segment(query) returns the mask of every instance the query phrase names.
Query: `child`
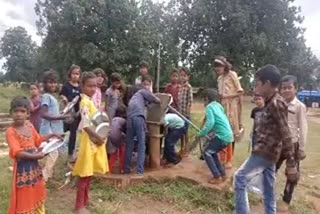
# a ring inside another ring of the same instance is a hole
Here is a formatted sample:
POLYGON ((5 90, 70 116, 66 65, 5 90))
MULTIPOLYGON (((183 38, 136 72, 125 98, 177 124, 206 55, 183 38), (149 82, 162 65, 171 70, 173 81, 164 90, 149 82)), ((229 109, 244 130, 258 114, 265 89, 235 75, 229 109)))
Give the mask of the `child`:
POLYGON ((161 100, 150 92, 150 86, 152 82, 151 77, 147 76, 142 76, 142 82, 143 88, 139 90, 134 94, 130 100, 128 105, 127 116, 127 141, 125 157, 125 164, 124 173, 130 173, 130 169, 132 156, 134 147, 134 139, 136 136, 138 147, 138 157, 137 164, 136 173, 140 175, 144 173, 145 148, 145 142, 146 120, 145 116, 146 106, 149 103, 154 103, 159 104, 161 100))
POLYGON ((262 113, 263 113, 264 102, 263 97, 257 94, 256 93, 254 97, 254 101, 256 105, 256 106, 251 112, 251 117, 254 121, 254 123, 252 131, 252 141, 251 139, 252 145, 251 144, 252 151, 256 142, 257 129, 258 125, 260 122, 262 113))
MULTIPOLYGON (((233 131, 235 138, 240 135, 240 117, 241 103, 239 102, 242 94, 243 94, 243 90, 240 83, 236 72, 231 70, 232 66, 224 57, 220 56, 214 59, 214 68, 216 73, 218 77, 217 82, 218 80, 218 91, 221 99, 221 103, 224 108, 227 115, 233 131)), ((235 143, 234 142, 228 146, 224 152, 223 150, 220 154, 223 161, 226 161, 226 168, 231 170, 232 166, 232 160, 234 147, 235 143)))
MULTIPOLYGON (((68 73, 68 82, 64 84, 60 93, 60 97, 61 97, 64 103, 64 105, 67 105, 67 103, 72 101, 75 97, 80 95, 80 88, 79 83, 81 71, 79 66, 75 65, 72 65, 69 70, 68 73)), ((80 121, 80 117, 79 116, 75 116, 74 120, 70 123, 64 123, 64 127, 65 131, 70 131, 70 133, 68 147, 69 162, 74 163, 75 159, 74 151, 75 149, 76 139, 77 129, 80 121)), ((74 108, 75 112, 79 112, 79 104, 77 104, 74 108)))
POLYGON ((101 106, 102 100, 102 92, 101 88, 108 82, 108 78, 103 69, 99 68, 97 68, 93 70, 93 73, 96 75, 97 79, 97 86, 96 91, 92 98, 93 101, 98 110, 101 111, 102 109, 102 104, 101 106))
POLYGON ((40 104, 40 94, 39 85, 35 83, 30 85, 31 99, 30 97, 31 103, 31 108, 30 113, 31 111, 30 117, 30 121, 33 125, 35 129, 36 129, 38 133, 39 131, 41 121, 40 104))
POLYGON ((13 123, 6 131, 6 141, 9 146, 9 155, 14 160, 14 164, 12 188, 10 202, 9 214, 24 213, 45 213, 45 203, 46 195, 45 184, 42 177, 41 168, 37 161, 45 156, 38 148, 42 142, 47 140, 52 137, 62 137, 55 134, 51 134, 46 136, 40 136, 31 123, 27 121, 27 120, 30 115, 30 101, 25 97, 15 97, 12 101, 10 107, 10 112, 13 119, 13 123))
POLYGON ((181 160, 181 158, 177 156, 175 149, 175 146, 178 140, 184 135, 185 131, 185 121, 180 117, 177 114, 169 113, 165 115, 164 120, 165 127, 167 128, 167 133, 165 137, 165 144, 164 148, 163 159, 167 162, 165 163, 178 164, 181 160))
POLYGON ((225 170, 221 164, 218 157, 218 152, 222 150, 232 143, 233 139, 233 135, 232 130, 227 117, 221 104, 217 102, 218 98, 218 94, 216 90, 208 89, 207 94, 205 99, 206 111, 205 124, 201 130, 198 134, 199 137, 206 137, 209 133, 214 132, 215 134, 214 138, 209 141, 204 151, 203 156, 213 176, 213 178, 209 180, 209 183, 214 184, 218 184, 224 181, 226 177, 225 170))
POLYGON ((105 143, 105 139, 102 139, 95 131, 92 127, 91 120, 93 115, 98 111, 91 99, 94 94, 95 94, 97 86, 97 78, 93 72, 84 72, 82 76, 81 83, 81 87, 82 91, 80 104, 81 120, 79 127, 79 151, 77 159, 72 172, 73 176, 79 176, 77 187, 77 192, 75 210, 76 208, 77 213, 88 213, 87 209, 85 208, 88 204, 89 197, 88 194, 91 180, 94 173, 98 173, 105 174, 108 170, 108 164, 106 152, 106 148, 103 144, 105 143))
MULTIPOLYGON (((308 125, 307 122, 306 106, 301 102, 297 99, 296 95, 297 91, 297 77, 290 75, 282 77, 280 91, 282 96, 288 104, 288 122, 292 139, 294 155, 297 165, 297 169, 299 172, 300 163, 306 156, 304 151, 306 142, 308 125)), ((282 199, 284 203, 280 203, 279 211, 287 212, 291 201, 294 189, 298 182, 292 182, 287 179, 286 185, 284 190, 284 194, 282 199)), ((281 167, 282 163, 285 158, 281 155, 276 167, 277 171, 281 167)))
POLYGON ((277 93, 280 82, 280 73, 277 67, 273 65, 266 65, 258 70, 256 77, 255 93, 261 95, 265 101, 265 106, 261 118, 261 122, 259 123, 257 128, 256 143, 251 155, 249 157, 242 165, 235 174, 235 212, 238 214, 245 214, 249 213, 249 208, 247 190, 249 181, 261 173, 263 177, 263 190, 265 213, 276 213, 276 207, 274 190, 276 163, 279 159, 281 153, 287 161, 287 165, 286 172, 287 178, 293 181, 297 179, 297 171, 295 162, 292 151, 292 147, 291 136, 288 124, 287 115, 288 113, 286 104, 282 97, 277 93))
MULTIPOLYGON (((188 119, 190 120, 191 112, 191 108, 193 100, 193 94, 192 87, 189 83, 190 74, 188 69, 186 68, 181 68, 180 70, 180 74, 181 86, 179 87, 178 98, 178 111, 184 116, 188 119)), ((183 137, 181 139, 181 148, 180 155, 185 155, 186 151, 186 147, 188 144, 188 132, 189 124, 185 122, 185 133, 183 137)))
POLYGON ((165 93, 172 95, 173 101, 171 105, 173 108, 178 109, 178 102, 179 84, 179 70, 177 69, 173 69, 170 75, 170 79, 171 81, 165 88, 164 94, 165 93))
MULTIPOLYGON (((41 96, 41 115, 42 119, 39 131, 41 135, 47 135, 53 133, 62 134, 64 133, 63 128, 63 120, 70 118, 70 115, 60 115, 59 105, 57 100, 54 95, 58 88, 58 76, 55 70, 50 69, 44 73, 43 78, 43 82, 44 92, 41 96)), ((51 176, 52 178, 53 168, 58 157, 58 152, 57 150, 50 153, 47 158, 45 166, 43 169, 43 173, 44 179, 46 182, 51 176)))
MULTIPOLYGON (((148 63, 143 61, 143 62, 140 63, 139 67, 139 71, 140 75, 135 79, 135 85, 141 85, 143 81, 142 80, 143 76, 148 75, 149 75, 149 67, 148 63)), ((152 81, 149 87, 150 92, 151 91, 152 94, 153 90, 153 83, 152 81)))
POLYGON ((111 126, 110 133, 108 137, 107 149, 109 161, 109 167, 110 171, 112 170, 115 163, 118 158, 119 158, 120 162, 120 171, 122 172, 124 168, 125 147, 126 129, 126 108, 124 105, 120 105, 116 110, 115 115, 112 120, 111 126))
POLYGON ((119 102, 121 102, 122 97, 120 93, 120 89, 122 85, 121 80, 122 79, 120 74, 118 73, 112 73, 110 77, 111 81, 111 85, 107 90, 105 94, 106 95, 105 108, 109 118, 109 122, 110 120, 112 123, 112 120, 115 114, 115 112, 119 104, 119 102))

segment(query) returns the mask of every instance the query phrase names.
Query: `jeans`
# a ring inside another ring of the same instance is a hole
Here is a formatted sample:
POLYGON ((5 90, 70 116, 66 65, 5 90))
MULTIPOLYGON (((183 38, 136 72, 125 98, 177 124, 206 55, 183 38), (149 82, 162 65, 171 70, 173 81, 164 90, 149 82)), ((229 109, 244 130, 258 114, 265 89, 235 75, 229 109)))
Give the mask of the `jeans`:
POLYGON ((207 146, 204 151, 204 158, 212 174, 215 178, 217 178, 221 176, 225 176, 225 170, 224 168, 219 161, 218 152, 222 150, 227 146, 224 141, 220 140, 218 137, 214 137, 207 145, 207 146))
POLYGON ((138 154, 137 163, 136 173, 139 174, 143 174, 144 172, 145 150, 146 150, 145 139, 145 118, 142 116, 135 116, 127 119, 127 143, 125 153, 125 162, 124 173, 130 173, 131 163, 131 161, 133 153, 135 143, 137 143, 137 150, 138 154), (134 140, 135 138, 136 136, 136 141, 134 140))
POLYGON ((255 154, 251 154, 249 158, 245 161, 235 174, 235 208, 236 214, 249 214, 249 206, 247 190, 248 184, 254 177, 262 174, 263 178, 263 186, 264 208, 264 214, 276 214, 276 204, 274 191, 275 181, 275 164, 261 156, 255 154))
POLYGON ((185 131, 185 127, 181 127, 183 128, 174 129, 168 128, 168 132, 165 138, 164 153, 163 155, 166 160, 171 163, 173 163, 175 164, 180 161, 176 154, 175 150, 175 146, 178 140, 184 135, 185 131))

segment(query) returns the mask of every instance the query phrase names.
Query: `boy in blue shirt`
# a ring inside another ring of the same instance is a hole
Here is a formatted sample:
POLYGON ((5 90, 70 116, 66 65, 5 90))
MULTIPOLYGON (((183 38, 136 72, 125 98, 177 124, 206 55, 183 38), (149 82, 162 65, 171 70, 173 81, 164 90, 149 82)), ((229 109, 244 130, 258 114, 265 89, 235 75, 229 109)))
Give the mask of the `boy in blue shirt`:
POLYGON ((175 150, 175 146, 177 142, 185 133, 185 121, 180 117, 177 114, 169 113, 165 115, 164 120, 165 126, 167 129, 167 133, 165 137, 165 144, 164 149, 163 160, 165 160, 167 164, 171 163, 172 164, 177 164, 182 160, 177 155, 175 150))
POLYGON ((203 156, 213 176, 213 178, 209 180, 209 183, 214 184, 219 184, 225 180, 225 170, 219 160, 218 153, 225 148, 231 143, 233 142, 233 135, 232 130, 227 117, 221 104, 216 101, 218 99, 218 95, 217 91, 209 88, 206 92, 205 101, 206 108, 205 110, 206 114, 206 118, 204 126, 198 134, 198 137, 204 137, 211 132, 215 133, 214 137, 208 142, 204 152, 203 156))
POLYGON ((130 173, 131 163, 132 156, 135 142, 134 138, 137 138, 138 155, 136 173, 140 175, 144 173, 145 148, 146 148, 145 142, 146 122, 146 118, 145 113, 147 104, 151 103, 155 103, 160 104, 160 99, 151 93, 150 88, 152 81, 151 77, 147 76, 142 76, 142 89, 139 90, 133 95, 128 104, 127 113, 127 142, 125 154, 125 162, 124 173, 130 173))

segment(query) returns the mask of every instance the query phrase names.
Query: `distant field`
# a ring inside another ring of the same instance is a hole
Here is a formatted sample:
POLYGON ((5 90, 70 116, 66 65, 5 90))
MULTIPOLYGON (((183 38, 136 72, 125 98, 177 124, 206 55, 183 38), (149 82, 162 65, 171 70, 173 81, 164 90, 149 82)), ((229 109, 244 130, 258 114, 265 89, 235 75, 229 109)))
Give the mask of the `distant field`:
POLYGON ((12 99, 13 98, 16 96, 27 96, 28 94, 29 93, 20 89, 12 88, 0 87, 0 113, 8 113, 9 111, 9 106, 12 99))

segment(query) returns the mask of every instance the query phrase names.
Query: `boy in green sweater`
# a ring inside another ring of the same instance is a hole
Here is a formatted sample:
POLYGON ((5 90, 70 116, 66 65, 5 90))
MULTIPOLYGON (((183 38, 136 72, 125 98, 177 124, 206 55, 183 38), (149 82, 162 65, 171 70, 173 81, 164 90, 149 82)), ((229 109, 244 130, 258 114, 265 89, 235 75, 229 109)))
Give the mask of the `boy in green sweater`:
POLYGON ((202 129, 198 134, 198 137, 204 137, 210 133, 210 132, 214 132, 215 134, 213 138, 209 140, 205 149, 203 156, 213 176, 213 178, 209 180, 209 183, 214 184, 219 184, 225 180, 225 171, 224 167, 220 162, 218 156, 218 152, 226 148, 229 144, 233 142, 233 135, 232 130, 227 117, 221 104, 216 101, 218 99, 218 95, 217 91, 209 88, 206 92, 205 101, 206 108, 205 110, 206 114, 206 118, 205 123, 202 129))

